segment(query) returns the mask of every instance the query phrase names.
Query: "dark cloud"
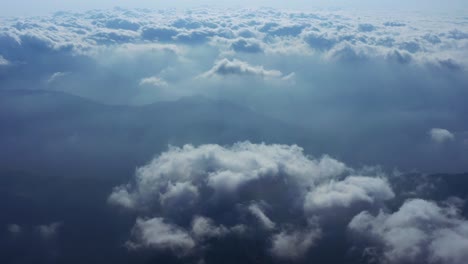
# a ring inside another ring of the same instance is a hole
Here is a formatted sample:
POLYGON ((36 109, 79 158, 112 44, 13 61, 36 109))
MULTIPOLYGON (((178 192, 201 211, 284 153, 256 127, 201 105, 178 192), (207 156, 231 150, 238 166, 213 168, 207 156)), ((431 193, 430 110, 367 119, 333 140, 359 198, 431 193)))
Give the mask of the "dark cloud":
POLYGON ((171 28, 155 28, 149 27, 143 29, 141 34, 143 39, 152 40, 157 40, 163 42, 168 42, 172 41, 179 32, 175 29, 171 28))
POLYGON ((463 70, 463 65, 462 67, 459 63, 452 59, 442 59, 438 60, 439 65, 444 68, 448 69, 452 71, 459 71, 463 70))
POLYGON ((371 32, 377 29, 376 28, 374 25, 370 24, 359 24, 358 26, 358 30, 361 32, 371 32))
POLYGON ((414 41, 408 41, 410 42, 405 42, 400 44, 399 47, 403 50, 407 51, 411 53, 415 53, 420 51, 421 49, 420 44, 414 41))
POLYGON ((286 26, 276 27, 275 29, 271 30, 269 30, 269 34, 275 36, 297 36, 302 33, 303 29, 307 27, 307 25, 289 25, 291 26, 286 26))
POLYGON ((388 55, 388 59, 395 61, 402 64, 407 64, 411 62, 413 58, 412 58, 411 54, 410 54, 407 52, 395 50, 395 51, 389 53, 388 55))
POLYGON ((383 23, 384 26, 391 27, 402 27, 406 26, 406 24, 401 22, 389 21, 391 22, 387 22, 383 23))
POLYGON ((438 44, 442 42, 442 41, 439 36, 432 34, 427 34, 423 36, 423 40, 424 39, 429 42, 433 44, 438 44))
POLYGON ((257 53, 262 52, 263 50, 259 42, 243 39, 239 39, 231 44, 231 48, 235 51, 238 52, 257 53))
POLYGON ((457 29, 453 30, 448 33, 448 38, 459 40, 468 39, 468 33, 466 33, 457 29))
POLYGON ((175 41, 185 44, 190 45, 195 45, 202 44, 208 41, 210 37, 214 36, 215 34, 214 32, 207 30, 195 30, 193 31, 180 33, 175 37, 175 41))
POLYGON ((326 35, 314 33, 309 33, 311 34, 306 35, 304 39, 311 47, 320 51, 326 51, 330 49, 336 44, 336 40, 332 38, 330 38, 326 35))
POLYGON ((140 28, 140 24, 135 22, 129 21, 131 20, 123 19, 122 19, 117 18, 113 19, 106 21, 106 27, 113 29, 122 29, 127 30, 136 31, 140 28))

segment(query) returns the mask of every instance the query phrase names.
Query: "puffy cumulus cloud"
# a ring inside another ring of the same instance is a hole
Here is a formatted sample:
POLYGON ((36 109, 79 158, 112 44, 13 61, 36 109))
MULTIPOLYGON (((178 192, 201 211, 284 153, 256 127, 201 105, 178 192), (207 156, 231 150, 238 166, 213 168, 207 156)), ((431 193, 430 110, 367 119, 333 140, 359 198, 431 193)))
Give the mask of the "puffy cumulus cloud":
POLYGON ((236 238, 246 242, 252 241, 261 242, 264 254, 280 259, 298 260, 307 255, 319 242, 325 230, 320 227, 329 218, 322 210, 331 209, 345 218, 351 219, 354 215, 349 215, 349 211, 355 211, 354 207, 370 208, 392 198, 394 194, 387 181, 374 170, 355 170, 336 160, 327 156, 318 159, 314 159, 304 154, 299 146, 255 144, 244 142, 230 146, 210 145, 173 147, 161 154, 148 164, 137 169, 134 179, 129 184, 115 187, 108 199, 109 203, 140 215, 133 228, 132 237, 128 243, 133 248, 155 248, 159 250, 170 250, 179 255, 202 255, 209 247, 216 247, 218 240, 227 240, 236 238), (148 215, 157 215, 157 218, 144 218, 148 215))
POLYGON ((449 141, 453 141, 455 139, 455 135, 448 130, 447 129, 439 128, 432 128, 428 133, 432 141, 433 141, 436 143, 444 143, 449 141))
POLYGON ((353 218, 349 225, 351 232, 364 241, 366 246, 375 250, 369 251, 383 263, 445 263, 460 264, 466 262, 468 255, 466 249, 468 245, 468 221, 460 215, 456 205, 452 204, 441 206, 434 202, 418 199, 406 201, 399 210, 393 213, 380 212, 376 217, 367 212, 363 212, 353 218))
POLYGON ((333 180, 323 185, 318 186, 306 195, 304 207, 306 211, 313 211, 324 208, 349 207, 352 203, 363 202, 371 203, 384 201, 392 199, 395 196, 387 180, 383 178, 374 178, 358 176, 351 176, 341 181, 337 182, 333 180))
MULTIPOLYGON (((346 172, 348 168, 342 163, 327 156, 317 160, 313 160, 304 155, 302 149, 297 146, 275 145, 259 145, 247 142, 236 144, 229 149, 218 145, 204 145, 197 147, 187 145, 182 148, 172 148, 168 151, 163 153, 149 164, 138 169, 136 174, 135 185, 117 187, 110 197, 110 202, 118 204, 121 200, 126 205, 134 204, 138 206, 144 206, 148 203, 161 202, 161 197, 177 199, 182 195, 189 193, 192 198, 197 196, 198 191, 208 187, 221 195, 236 192, 246 184, 267 178, 284 176, 290 178, 291 184, 295 184, 303 190, 321 180, 336 177, 346 172), (176 189, 184 191, 174 191, 176 189)), ((191 198, 183 202, 195 202, 191 198)))
POLYGON ((222 76, 237 75, 244 76, 242 75, 253 76, 258 76, 264 78, 280 78, 284 75, 280 71, 276 70, 267 70, 262 66, 253 66, 244 61, 242 61, 235 59, 231 60, 224 58, 224 59, 217 61, 211 69, 200 76, 207 78, 215 76, 222 76))

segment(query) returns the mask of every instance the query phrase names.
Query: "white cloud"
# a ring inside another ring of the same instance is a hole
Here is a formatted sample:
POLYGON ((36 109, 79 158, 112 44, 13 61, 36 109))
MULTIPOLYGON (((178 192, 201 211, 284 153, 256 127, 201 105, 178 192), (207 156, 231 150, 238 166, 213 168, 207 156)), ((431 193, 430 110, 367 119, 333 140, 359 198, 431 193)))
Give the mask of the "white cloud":
POLYGON ((212 220, 208 218, 199 216, 197 216, 193 219, 192 223, 192 227, 191 231, 194 236, 198 239, 203 239, 207 238, 220 237, 225 235, 229 233, 230 231, 229 229, 221 225, 222 226, 215 226, 212 220))
POLYGON ((442 207, 433 202, 420 199, 408 200, 401 206, 399 210, 391 214, 385 213, 381 211, 376 217, 367 212, 363 212, 353 218, 349 225, 349 229, 361 238, 367 240, 370 246, 377 247, 381 253, 381 257, 385 263, 442 263, 461 264, 465 262, 468 256, 466 249, 468 244, 468 221, 462 218, 454 205, 442 207))
POLYGON ((129 185, 117 187, 108 199, 115 204, 121 202, 124 207, 131 205, 142 206, 146 203, 156 201, 161 204, 161 197, 170 197, 174 199, 187 194, 195 203, 200 187, 213 189, 217 193, 236 192, 247 183, 258 181, 264 178, 278 177, 283 175, 304 189, 316 182, 335 177, 345 172, 347 168, 343 163, 326 156, 317 160, 310 159, 303 154, 303 150, 297 146, 253 144, 248 142, 238 143, 228 149, 218 145, 204 145, 197 147, 187 145, 182 148, 170 148, 168 152, 163 153, 149 164, 138 169, 136 174, 135 185, 129 185))
POLYGON ((447 130, 448 129, 436 128, 432 128, 429 132, 429 134, 432 140, 436 143, 444 143, 448 141, 453 141, 455 138, 454 134, 447 130))
POLYGON ((284 75, 280 71, 276 70, 267 70, 262 66, 252 66, 246 62, 235 59, 231 60, 225 58, 218 61, 214 64, 213 68, 203 74, 202 73, 202 77, 207 77, 205 78, 216 76, 216 75, 221 76, 237 75, 244 76, 242 75, 253 76, 258 76, 264 78, 280 78, 284 75))
MULTIPOLYGON (((245 10, 205 9, 195 10, 189 13, 163 11, 157 12, 148 12, 137 10, 114 9, 72 14, 64 12, 56 16, 32 18, 6 21, 4 36, 12 37, 4 50, 8 53, 12 52, 10 43, 16 38, 16 46, 28 46, 28 42, 39 44, 46 49, 85 53, 97 46, 118 45, 129 43, 137 44, 145 40, 194 46, 216 37, 231 40, 228 48, 241 52, 252 53, 278 51, 288 49, 292 52, 299 49, 305 54, 300 42, 308 43, 311 48, 324 53, 339 44, 350 43, 358 50, 362 50, 362 46, 370 47, 368 56, 383 59, 382 55, 396 50, 400 53, 405 50, 423 56, 416 56, 417 61, 437 60, 454 62, 449 65, 465 64, 463 58, 467 58, 461 51, 466 50, 466 26, 454 20, 447 20, 442 17, 434 17, 430 20, 422 16, 404 16, 395 13, 390 22, 387 17, 367 15, 362 17, 344 12, 303 12, 275 10, 275 12, 267 12, 261 9, 245 10), (393 39, 384 46, 381 39, 393 39), (249 13, 256 17, 252 20, 249 13)), ((2 54, 9 58, 11 54, 2 54)))
MULTIPOLYGON (((132 239, 129 243, 133 248, 152 247, 163 250, 179 248, 182 252, 202 251, 206 243, 211 243, 218 238, 228 238, 233 235, 248 236, 247 230, 254 230, 261 226, 260 232, 265 235, 263 239, 272 243, 268 251, 276 257, 284 259, 299 259, 312 249, 322 235, 319 221, 326 221, 326 215, 322 217, 320 209, 332 208, 345 211, 361 201, 370 206, 392 198, 394 194, 387 181, 381 177, 361 176, 349 176, 354 170, 342 163, 327 156, 318 159, 314 159, 304 154, 299 146, 255 144, 243 142, 231 146, 209 145, 174 147, 162 153, 148 164, 137 169, 133 183, 117 187, 109 197, 109 203, 133 210, 140 215, 149 213, 159 215, 159 218, 145 219, 142 215, 135 225, 132 239), (192 223, 184 227, 168 224, 182 221, 192 223), (300 218, 292 220, 283 214, 293 214, 300 218), (314 223, 305 228, 298 223, 314 223), (270 216, 283 215, 278 219, 273 220, 270 216), (225 214, 229 215, 229 225, 226 224, 225 214), (244 217, 246 212, 252 217, 244 217)), ((366 174, 379 174, 372 170, 367 170, 366 174)))
POLYGON ((155 76, 151 76, 153 77, 149 77, 141 79, 139 83, 140 86, 144 86, 146 85, 158 88, 163 88, 168 86, 168 83, 159 77, 155 76))
POLYGON ((128 191, 128 186, 118 186, 113 189, 113 191, 107 200, 110 204, 114 205, 121 206, 127 209, 131 209, 135 207, 135 203, 133 198, 132 198, 130 193, 128 191))
POLYGON ((196 246, 195 242, 187 231, 179 227, 169 223, 166 223, 163 218, 158 217, 150 219, 144 219, 138 218, 132 231, 133 240, 127 242, 127 245, 131 248, 135 249, 141 247, 146 247, 164 250, 170 250, 175 254, 182 256, 190 253, 191 250, 196 246))
POLYGON ((4 57, 0 55, 0 66, 5 66, 10 64, 10 62, 4 58, 4 57))
POLYGON ((70 74, 69 72, 56 72, 52 74, 47 81, 48 84, 52 84, 57 81, 66 76, 70 74))
POLYGON ((266 229, 274 229, 276 225, 263 211, 260 207, 259 205, 254 203, 255 204, 251 204, 248 208, 251 213, 257 218, 262 227, 263 227, 266 229))
POLYGON ((273 256, 280 259, 295 260, 304 257, 308 250, 315 245, 322 235, 321 229, 316 228, 310 228, 305 230, 283 231, 280 233, 273 236, 272 241, 272 246, 270 250, 273 256))
POLYGON ((304 207, 306 211, 311 211, 330 208, 343 207, 348 207, 355 203, 361 202, 372 203, 391 199, 395 196, 386 179, 380 178, 376 178, 357 176, 351 176, 341 181, 331 181, 318 186, 312 190, 306 195, 304 207))

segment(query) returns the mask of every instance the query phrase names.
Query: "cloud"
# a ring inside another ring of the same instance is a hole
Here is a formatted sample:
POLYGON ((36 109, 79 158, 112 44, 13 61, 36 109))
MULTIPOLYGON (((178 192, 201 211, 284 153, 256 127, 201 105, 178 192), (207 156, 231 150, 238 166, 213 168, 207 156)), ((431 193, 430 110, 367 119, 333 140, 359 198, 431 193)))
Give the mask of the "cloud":
MULTIPOLYGON (((149 123, 140 115, 141 111, 158 105, 125 108, 127 118, 118 120, 138 125, 138 130, 124 125, 122 142, 109 148, 91 144, 93 151, 114 157, 121 145, 127 154, 132 146, 143 146, 137 155, 119 165, 140 166, 127 184, 116 186, 109 195, 108 203, 118 208, 124 222, 129 221, 125 231, 133 230, 127 245, 135 250, 164 251, 182 257, 208 255, 221 248, 238 254, 245 247, 259 255, 291 261, 308 261, 307 256, 324 256, 329 240, 346 241, 340 231, 353 219, 362 210, 368 210, 362 219, 376 224, 358 234, 378 233, 367 248, 383 259, 387 254, 411 258, 430 249, 434 252, 431 258, 457 262, 466 237, 461 224, 431 230, 419 227, 399 233, 398 229, 380 230, 378 225, 386 226, 401 198, 390 180, 380 172, 363 172, 355 167, 364 164, 381 164, 387 168, 458 171, 466 167, 467 145, 446 144, 443 155, 429 147, 421 132, 435 125, 465 131, 466 96, 467 29, 461 18, 434 17, 391 14, 392 21, 375 15, 362 16, 344 11, 291 11, 267 9, 222 10, 210 7, 187 11, 171 10, 104 10, 81 13, 62 13, 46 17, 5 19, 0 34, 0 64, 8 67, 0 67, 0 89, 47 89, 49 83, 55 89, 112 104, 141 104, 200 93, 215 100, 189 100, 165 103, 170 114, 160 110, 149 123), (295 145, 241 143, 221 146, 245 139, 292 144, 297 142, 307 150, 295 145), (169 148, 160 154, 163 137, 173 144, 195 144, 169 148), (128 139, 146 139, 149 133, 154 140, 147 147, 128 139), (434 236, 439 243, 421 245, 419 237, 434 236), (269 131, 263 120, 277 124, 281 129, 269 131), (239 124, 240 133, 226 129, 225 124, 239 124), (189 109, 173 106, 186 105, 187 101, 197 106, 189 109), (191 117, 199 114, 198 109, 203 109, 203 120, 191 117), (158 120, 170 120, 169 127, 161 126, 158 120), (375 210, 380 209, 383 220, 379 220, 375 210), (269 89, 278 85, 292 89, 269 89), (159 153, 150 161, 151 150, 159 153), (456 246, 446 241, 460 241, 456 246), (336 159, 321 153, 330 153, 336 159)), ((441 143, 462 139, 462 134, 440 129, 428 132, 432 140, 441 143)), ((62 230, 50 223, 34 230, 46 237, 62 230)), ((92 122, 107 125, 107 113, 112 114, 113 105, 105 115, 92 115, 92 122)), ((5 138, 9 142, 22 142, 17 132, 5 138)), ((68 137, 68 129, 50 134, 68 137)), ((47 143, 46 151, 37 153, 55 153, 47 143)), ((38 132, 55 128, 44 125, 38 132)), ((87 133, 75 136, 72 128, 74 138, 86 138, 87 133)))
MULTIPOLYGON (((275 177, 283 173, 305 188, 309 185, 324 178, 333 178, 345 172, 347 168, 343 163, 326 156, 318 160, 311 160, 303 154, 301 147, 295 146, 253 144, 248 142, 235 144, 232 148, 227 148, 217 145, 204 145, 197 147, 187 145, 182 148, 172 148, 155 159, 149 164, 137 170, 135 185, 124 185, 116 188, 109 198, 111 202, 116 203, 122 202, 125 207, 129 205, 141 206, 154 200, 161 202, 161 197, 167 197, 169 192, 173 198, 184 196, 188 193, 196 193, 200 190, 207 187, 221 194, 228 192, 236 192, 247 183, 261 180, 265 178, 275 177), (192 187, 174 187, 179 184, 192 187), (181 191, 172 191, 176 188, 181 191)), ((197 196, 188 195, 193 199, 197 196)))
POLYGON ((374 25, 370 24, 359 24, 358 26, 358 30, 361 32, 371 32, 377 29, 376 28, 374 25))
POLYGON ((464 263, 468 255, 465 249, 468 244, 468 221, 464 219, 459 215, 459 211, 452 205, 443 207, 433 202, 420 199, 416 199, 406 201, 399 210, 391 214, 385 213, 381 211, 376 217, 367 212, 363 212, 353 218, 348 227, 354 234, 368 242, 369 246, 377 248, 377 257, 382 259, 383 263, 446 263, 459 264, 464 263))
POLYGON ((411 53, 415 53, 420 51, 421 49, 421 48, 420 44, 415 41, 406 41, 408 42, 404 42, 399 45, 399 48, 403 50, 407 51, 411 53))
POLYGON ((106 27, 113 29, 121 29, 133 31, 137 31, 140 27, 140 24, 136 22, 133 22, 127 19, 117 18, 113 18, 115 19, 111 19, 105 22, 106 27))
POLYGON ((314 246, 321 237, 322 235, 321 230, 312 228, 310 229, 290 231, 283 231, 272 238, 272 246, 270 251, 276 258, 290 260, 294 260, 298 259, 303 258, 310 248, 314 246))
POLYGON ((263 51, 260 42, 254 41, 255 40, 242 39, 238 39, 238 40, 232 43, 231 46, 232 49, 237 52, 255 53, 259 53, 263 51))
POLYGON ((309 25, 286 25, 277 27, 273 30, 269 30, 268 34, 275 36, 296 36, 302 33, 303 29, 307 27, 309 25))
POLYGON ((145 28, 143 29, 141 34, 143 39, 150 40, 157 40, 161 42, 168 42, 172 41, 179 32, 176 29, 163 27, 159 28, 148 27, 150 28, 145 28))
POLYGON ((52 84, 57 81, 66 76, 70 74, 70 72, 56 72, 52 74, 47 81, 48 84, 52 84))
POLYGON ((304 37, 305 42, 307 43, 313 48, 320 51, 326 51, 330 49, 335 45, 338 44, 336 40, 322 33, 323 34, 321 34, 313 32, 308 34, 304 37))
POLYGON ((180 257, 184 257, 188 255, 196 253, 197 247, 199 251, 203 245, 207 240, 219 238, 232 234, 242 234, 246 228, 242 225, 236 225, 228 228, 223 225, 216 226, 212 219, 197 215, 192 218, 190 229, 185 229, 169 222, 165 218, 157 217, 148 219, 138 218, 132 230, 132 238, 126 244, 129 249, 135 250, 145 248, 155 249, 165 251, 169 251, 180 257))
POLYGON ((153 77, 149 77, 141 79, 139 83, 140 86, 150 86, 159 88, 163 88, 168 86, 168 83, 159 77, 155 76, 151 76, 153 77))
POLYGON ((208 218, 200 216, 196 216, 193 220, 192 223, 192 227, 191 231, 194 236, 198 239, 200 240, 212 238, 221 237, 227 235, 231 230, 223 226, 224 225, 219 226, 215 226, 212 220, 208 218))
POLYGON ((54 239, 58 235, 59 231, 63 224, 62 222, 53 222, 53 223, 46 225, 40 225, 36 227, 36 229, 41 237, 46 240, 54 239))
POLYGON ((156 218, 146 219, 137 219, 132 231, 133 240, 126 243, 129 248, 136 249, 142 247, 154 248, 164 250, 170 250, 175 254, 181 256, 188 254, 196 246, 195 242, 191 237, 188 232, 177 226, 165 222, 163 218, 157 217, 156 218))
POLYGON ((251 234, 256 234, 255 242, 262 241, 264 254, 268 254, 280 259, 300 259, 310 252, 319 241, 325 231, 320 226, 328 221, 329 215, 323 213, 324 209, 334 209, 334 215, 341 214, 343 219, 352 218, 347 209, 360 208, 370 208, 394 197, 394 193, 386 180, 374 170, 357 171, 334 159, 327 156, 318 159, 314 159, 304 154, 299 146, 255 144, 243 142, 230 146, 210 145, 171 147, 146 165, 137 169, 134 179, 129 184, 115 187, 108 199, 109 203, 131 211, 138 215, 129 244, 134 249, 152 248, 159 250, 170 250, 177 256, 210 254, 205 248, 216 247, 219 239, 230 241, 251 241, 251 234), (148 218, 148 215, 159 215, 155 218, 148 218), (374 176, 352 176, 361 174, 374 176), (309 223, 305 227, 302 223, 309 223))
POLYGON ((382 178, 374 178, 358 176, 351 176, 339 182, 331 181, 323 185, 318 186, 308 193, 306 197, 304 206, 306 211, 312 211, 329 208, 344 207, 348 207, 354 203, 362 202, 371 203, 393 199, 395 195, 386 180, 382 178))
POLYGON ((258 76, 264 78, 279 78, 283 76, 281 72, 277 70, 267 70, 262 67, 264 66, 252 66, 246 62, 235 59, 231 60, 224 58, 224 59, 217 61, 213 67, 213 68, 201 75, 206 78, 212 77, 217 75, 220 76, 238 75, 243 76, 243 75, 252 76, 258 76))
POLYGON ((16 224, 11 224, 7 226, 7 228, 8 232, 14 235, 20 234, 22 231, 23 230, 21 226, 16 224))
POLYGON ((254 203, 255 204, 251 204, 248 208, 251 213, 257 218, 262 227, 263 227, 267 229, 274 229, 276 225, 275 223, 269 219, 262 210, 259 205, 254 203))
POLYGON ((432 142, 433 141, 436 143, 444 143, 449 141, 453 141, 455 138, 454 134, 447 130, 448 129, 436 128, 432 128, 429 132, 432 142))
POLYGON ((5 66, 10 64, 10 62, 4 58, 4 57, 0 55, 0 66, 5 66))
POLYGON ((391 21, 383 23, 384 26, 391 27, 402 27, 406 26, 406 24, 401 22, 391 21))
MULTIPOLYGON (((0 54, 11 64, 0 68, 0 89, 52 89, 110 104, 146 104, 200 94, 211 98, 228 100, 314 132, 314 136, 305 131, 304 145, 320 142, 321 147, 314 149, 314 154, 329 153, 351 164, 364 162, 408 169, 439 170, 431 160, 436 154, 424 155, 424 138, 412 131, 421 131, 437 124, 463 131, 467 127, 457 127, 465 111, 463 98, 466 93, 466 72, 467 52, 466 25, 458 22, 458 18, 431 17, 409 14, 390 14, 391 19, 370 15, 353 14, 347 11, 322 11, 258 9, 231 9, 202 8, 189 11, 126 9, 98 10, 81 13, 63 12, 50 16, 8 19, 4 21, 0 35, 0 54), (378 149, 385 148, 395 152, 410 143, 412 149, 406 153, 392 156, 378 149), (52 78, 54 84, 46 82, 54 73, 73 73, 58 79, 52 78), (373 31, 358 31, 364 25, 373 25, 373 31), (359 145, 361 150, 357 156, 349 150, 359 145), (314 113, 314 118, 303 118, 303 112, 314 113), (421 97, 420 103, 408 99, 417 95, 421 97), (170 89, 150 89, 164 86, 170 83, 170 89), (351 125, 355 133, 344 135, 351 125), (344 144, 339 141, 346 136, 351 138, 344 144), (286 87, 289 89, 268 89, 272 87, 286 87), (224 92, 220 94, 219 87, 225 87, 224 92), (29 78, 21 78, 26 71, 29 78), (414 157, 410 165, 409 156, 414 157), (449 87, 441 90, 435 87, 449 87)), ((459 153, 459 157, 444 161, 444 169, 454 171, 463 166, 452 164, 465 158, 466 152, 450 149, 451 153, 459 153)))

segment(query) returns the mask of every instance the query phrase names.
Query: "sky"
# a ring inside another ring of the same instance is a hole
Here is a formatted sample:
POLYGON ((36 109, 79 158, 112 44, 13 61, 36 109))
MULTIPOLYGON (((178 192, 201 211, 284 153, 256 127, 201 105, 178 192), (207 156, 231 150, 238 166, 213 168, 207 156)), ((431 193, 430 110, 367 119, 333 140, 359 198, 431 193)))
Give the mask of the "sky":
POLYGON ((468 257, 468 122, 468 19, 465 1, 235 1, 164 1, 30 1, 4 1, 0 6, 0 249, 0 263, 147 263, 189 264, 234 263, 465 264, 468 257))
POLYGON ((89 0, 73 1, 43 0, 45 1, 24 0, 12 1, 2 0, 2 8, 0 15, 5 16, 42 15, 49 13, 65 10, 69 10, 82 11, 92 9, 106 9, 118 6, 129 8, 151 8, 155 9, 166 8, 189 8, 202 6, 231 7, 248 7, 246 8, 265 6, 279 8, 289 8, 305 10, 316 8, 340 8, 366 10, 376 10, 389 11, 393 10, 431 13, 436 12, 464 14, 468 8, 467 2, 462 0, 453 0, 443 1, 431 0, 425 1, 421 0, 395 1, 383 0, 379 1, 363 0, 308 1, 300 0, 285 1, 273 0, 261 0, 249 1, 245 0, 233 1, 217 1, 207 0, 197 1, 185 0, 163 1, 138 0, 134 1, 128 0, 105 0, 93 1, 89 0))

